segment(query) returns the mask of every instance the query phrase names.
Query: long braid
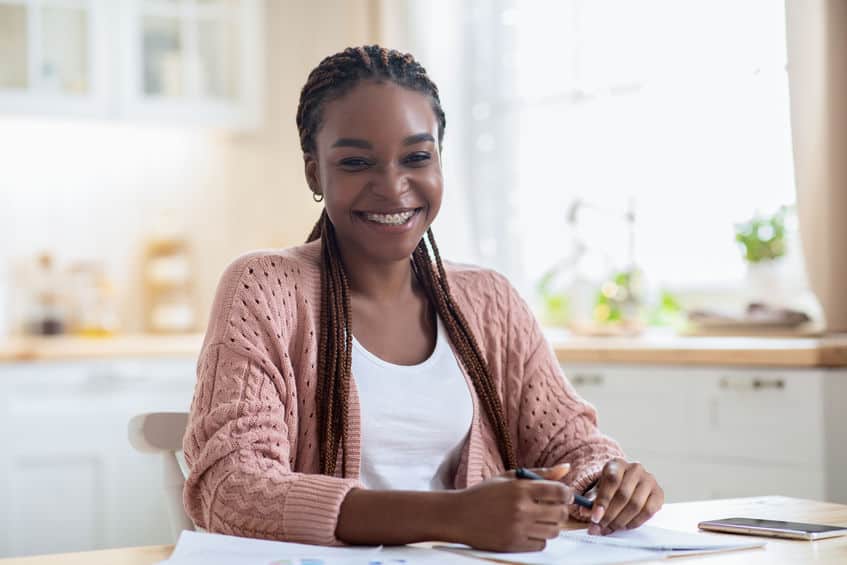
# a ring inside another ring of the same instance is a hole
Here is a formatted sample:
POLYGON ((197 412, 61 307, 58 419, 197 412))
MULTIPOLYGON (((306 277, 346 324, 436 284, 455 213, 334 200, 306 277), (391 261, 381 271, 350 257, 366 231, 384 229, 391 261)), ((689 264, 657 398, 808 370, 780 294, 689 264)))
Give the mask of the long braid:
MULTIPOLYGON (((342 474, 346 466, 352 351, 350 289, 332 223, 324 209, 306 241, 321 240, 321 299, 318 359, 318 382, 316 389, 320 431, 320 472, 329 475, 335 474, 340 449, 342 474)), ((296 119, 303 153, 315 153, 315 136, 321 125, 322 109, 327 102, 343 95, 363 80, 388 81, 425 94, 430 98, 439 126, 439 146, 443 141, 446 119, 440 103, 437 87, 429 78, 425 70, 412 56, 373 45, 348 49, 324 59, 310 74, 302 90, 296 119)), ((507 469, 517 467, 515 451, 502 403, 485 360, 464 316, 453 299, 437 245, 430 228, 411 256, 413 269, 440 317, 495 431, 501 456, 507 469), (427 240, 435 259, 430 255, 427 240)))

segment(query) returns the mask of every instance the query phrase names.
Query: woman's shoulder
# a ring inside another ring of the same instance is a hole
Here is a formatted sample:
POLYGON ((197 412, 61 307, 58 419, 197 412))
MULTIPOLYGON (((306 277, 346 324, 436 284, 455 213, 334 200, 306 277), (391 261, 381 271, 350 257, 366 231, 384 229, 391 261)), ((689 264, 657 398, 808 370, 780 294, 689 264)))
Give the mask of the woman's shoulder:
POLYGON ((237 283, 245 278, 254 276, 258 270, 263 276, 270 277, 272 273, 282 275, 292 279, 315 274, 319 272, 320 250, 320 241, 315 241, 300 245, 286 248, 272 249, 261 249, 248 252, 237 257, 225 268, 221 278, 222 283, 227 282, 237 283))
POLYGON ((473 264, 444 260, 443 264, 450 282, 456 281, 464 285, 470 285, 473 287, 489 288, 494 287, 505 287, 512 288, 511 284, 505 275, 491 268, 481 266, 473 264))
POLYGON ((476 309, 481 308, 491 312, 492 308, 506 313, 517 292, 506 276, 493 269, 477 265, 445 261, 444 266, 450 286, 451 293, 460 305, 476 309))
POLYGON ((241 335, 265 331, 251 326, 281 316, 292 317, 301 305, 304 312, 309 310, 308 299, 320 290, 320 270, 319 266, 320 248, 319 241, 289 248, 256 250, 241 255, 232 261, 224 270, 219 281, 210 317, 207 342, 227 341, 231 338, 229 334, 235 331, 241 335))

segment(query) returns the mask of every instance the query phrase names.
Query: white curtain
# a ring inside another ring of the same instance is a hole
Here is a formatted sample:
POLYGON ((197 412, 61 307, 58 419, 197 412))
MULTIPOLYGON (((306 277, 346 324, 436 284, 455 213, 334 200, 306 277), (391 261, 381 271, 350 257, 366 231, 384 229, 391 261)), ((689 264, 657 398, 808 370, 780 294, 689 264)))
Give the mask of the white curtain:
POLYGON ((799 216, 810 283, 822 306, 827 328, 830 332, 847 332, 847 294, 844 285, 847 275, 847 148, 847 2, 840 0, 786 0, 791 109, 799 216))

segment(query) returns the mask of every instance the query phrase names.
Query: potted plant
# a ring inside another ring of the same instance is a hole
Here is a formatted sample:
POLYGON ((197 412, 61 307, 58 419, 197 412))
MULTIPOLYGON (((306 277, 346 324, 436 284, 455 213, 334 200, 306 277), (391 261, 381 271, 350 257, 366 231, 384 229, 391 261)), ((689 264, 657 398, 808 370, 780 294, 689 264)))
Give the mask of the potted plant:
POLYGON ((783 206, 771 215, 756 215, 747 221, 735 225, 735 237, 747 266, 747 280, 754 299, 758 300, 775 298, 774 294, 779 292, 782 281, 782 264, 787 250, 786 235, 786 216, 789 211, 789 207, 783 206))

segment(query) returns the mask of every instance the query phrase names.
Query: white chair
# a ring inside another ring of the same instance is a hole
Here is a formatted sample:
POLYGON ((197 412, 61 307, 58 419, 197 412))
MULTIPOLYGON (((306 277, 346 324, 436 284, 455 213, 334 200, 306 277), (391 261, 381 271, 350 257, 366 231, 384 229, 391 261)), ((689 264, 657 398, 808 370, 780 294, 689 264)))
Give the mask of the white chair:
POLYGON ((162 462, 162 476, 173 539, 176 543, 182 530, 196 530, 195 526, 184 510, 182 498, 185 479, 177 457, 177 452, 182 451, 182 442, 188 422, 188 413, 182 412, 142 413, 132 418, 128 425, 128 435, 131 445, 140 452, 160 454, 162 462))

